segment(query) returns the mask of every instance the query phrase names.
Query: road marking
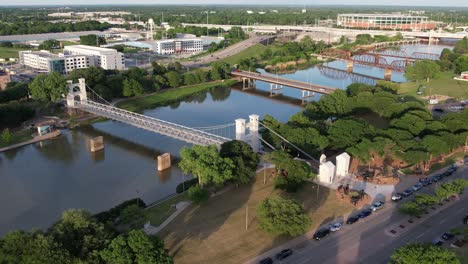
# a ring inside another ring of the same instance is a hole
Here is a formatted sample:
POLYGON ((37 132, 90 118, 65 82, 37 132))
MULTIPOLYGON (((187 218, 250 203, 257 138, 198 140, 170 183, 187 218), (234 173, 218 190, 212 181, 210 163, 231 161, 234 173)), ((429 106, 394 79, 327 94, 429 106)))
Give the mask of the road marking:
POLYGON ((422 233, 415 238, 418 239, 423 236, 426 232, 424 232, 422 233))

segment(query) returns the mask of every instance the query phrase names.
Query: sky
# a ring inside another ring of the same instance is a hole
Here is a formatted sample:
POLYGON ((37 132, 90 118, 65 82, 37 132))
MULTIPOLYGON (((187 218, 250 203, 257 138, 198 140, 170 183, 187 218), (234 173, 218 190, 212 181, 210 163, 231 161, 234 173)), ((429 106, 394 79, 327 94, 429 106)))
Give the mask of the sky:
POLYGON ((299 0, 238 0, 234 1, 230 0, 148 0, 135 0, 131 1, 125 0, 19 0, 15 1, 7 0, 0 0, 0 5, 103 5, 110 4, 114 5, 119 4, 123 5, 138 4, 157 4, 161 5, 182 4, 189 4, 193 5, 198 4, 218 4, 255 5, 337 5, 378 5, 405 6, 453 6, 468 7, 468 0, 380 0, 378 1, 372 0, 299 0))

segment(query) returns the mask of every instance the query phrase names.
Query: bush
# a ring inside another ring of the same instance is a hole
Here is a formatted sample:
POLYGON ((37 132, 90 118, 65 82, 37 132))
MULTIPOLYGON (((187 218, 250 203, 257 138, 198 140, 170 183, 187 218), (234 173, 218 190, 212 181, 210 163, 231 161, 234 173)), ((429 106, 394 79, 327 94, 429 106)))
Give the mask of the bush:
POLYGON ((6 90, 0 91, 0 104, 25 98, 27 98, 28 94, 28 85, 25 83, 20 83, 12 82, 7 85, 7 86, 6 90))
POLYGON ((135 204, 131 204, 123 209, 120 213, 120 222, 125 223, 125 224, 128 223, 132 222, 132 220, 137 220, 143 217, 144 215, 143 209, 137 205, 135 204))
POLYGON ((196 204, 200 204, 208 200, 209 198, 209 192, 206 190, 197 185, 196 186, 192 186, 188 191, 188 195, 190 200, 196 204))
POLYGON ((183 182, 183 183, 178 184, 176 188, 176 193, 179 194, 184 192, 188 190, 189 188, 198 184, 198 178, 194 178, 189 180, 183 182))
POLYGON ((135 198, 135 199, 128 200, 106 211, 101 212, 95 215, 94 216, 95 219, 100 222, 105 223, 110 221, 112 222, 116 220, 121 214, 124 209, 131 205, 137 205, 141 208, 145 208, 147 206, 146 205, 143 200, 139 198, 135 198))
POLYGON ((21 125, 21 123, 33 117, 35 113, 34 109, 25 105, 15 103, 11 103, 0 107, 0 127, 17 126, 21 125))

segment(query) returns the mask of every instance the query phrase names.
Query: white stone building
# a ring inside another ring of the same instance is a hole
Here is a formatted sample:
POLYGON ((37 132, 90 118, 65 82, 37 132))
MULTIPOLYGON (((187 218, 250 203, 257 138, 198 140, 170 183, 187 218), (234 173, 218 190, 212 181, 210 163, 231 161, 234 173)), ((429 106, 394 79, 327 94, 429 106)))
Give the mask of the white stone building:
POLYGON ((49 73, 54 71, 59 72, 63 74, 67 74, 76 69, 86 68, 90 66, 94 66, 94 58, 89 56, 79 54, 75 55, 55 54, 43 50, 41 51, 19 51, 19 62, 23 65, 31 68, 49 73))
POLYGON ((350 164, 350 159, 351 159, 350 155, 345 152, 344 152, 337 156, 336 157, 336 163, 335 161, 336 167, 336 172, 335 176, 338 177, 344 177, 348 175, 348 172, 350 164))
POLYGON ((84 55, 89 56, 94 58, 95 65, 107 70, 123 70, 125 67, 125 59, 122 53, 118 52, 114 49, 97 47, 82 45, 74 45, 70 46, 66 46, 64 49, 64 55, 84 55))

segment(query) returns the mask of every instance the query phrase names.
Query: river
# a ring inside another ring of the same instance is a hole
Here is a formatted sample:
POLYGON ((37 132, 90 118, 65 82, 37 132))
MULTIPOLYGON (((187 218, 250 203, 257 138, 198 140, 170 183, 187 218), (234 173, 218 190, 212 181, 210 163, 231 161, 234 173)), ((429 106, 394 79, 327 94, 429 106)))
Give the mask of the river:
MULTIPOLYGON (((140 197, 147 203, 152 203, 174 193, 176 185, 185 180, 181 171, 175 167, 162 173, 158 173, 155 159, 158 153, 169 152, 174 155, 178 155, 180 149, 187 144, 180 141, 114 121, 107 121, 71 130, 63 130, 63 135, 59 138, 9 151, 0 154, 0 213, 0 236, 14 229, 46 228, 59 218, 62 211, 71 208, 84 208, 94 213, 108 209, 127 199, 140 197), (94 154, 88 150, 87 143, 89 139, 99 135, 104 136, 105 150, 94 154)), ((170 106, 147 110, 143 114, 191 127, 202 127, 233 123, 236 118, 248 118, 248 114, 258 114, 261 118, 267 113, 282 121, 286 121, 291 115, 300 111, 301 107, 258 96, 254 96, 231 88, 220 88, 209 92, 197 94, 184 101, 170 106)), ((307 69, 284 75, 284 77, 340 88, 344 88, 352 82, 349 78, 340 80, 324 76, 315 65, 307 69)), ((446 46, 436 45, 430 47, 423 45, 415 45, 402 48, 425 52, 439 52, 446 46)), ((383 77, 383 70, 370 67, 356 67, 356 71, 377 77, 383 77)), ((300 99, 300 90, 285 88, 283 94, 300 99)), ((340 62, 330 62, 329 66, 345 70, 345 65, 340 62)), ((401 73, 395 73, 391 79, 396 81, 405 81, 401 73)), ((258 82, 257 89, 268 91, 269 84, 258 82)), ((225 136, 233 137, 234 130, 232 126, 225 136)))

